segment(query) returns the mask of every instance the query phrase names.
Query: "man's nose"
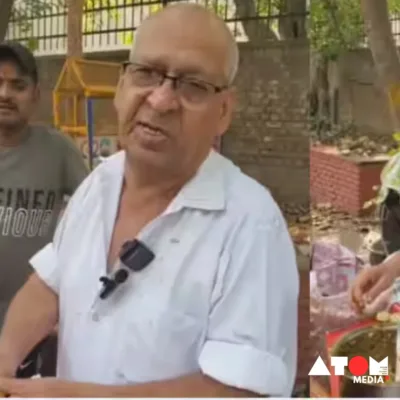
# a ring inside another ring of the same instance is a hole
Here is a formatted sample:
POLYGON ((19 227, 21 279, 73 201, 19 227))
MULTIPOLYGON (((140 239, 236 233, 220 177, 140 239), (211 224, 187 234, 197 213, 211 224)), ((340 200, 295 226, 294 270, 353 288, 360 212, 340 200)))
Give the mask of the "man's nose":
POLYGON ((4 99, 5 98, 10 98, 11 92, 9 87, 10 86, 4 83, 2 84, 0 84, 0 97, 4 99))
POLYGON ((179 101, 178 96, 173 86, 173 82, 169 80, 165 80, 161 85, 156 88, 148 95, 146 100, 150 104, 152 108, 160 112, 166 112, 176 110, 179 106, 179 101))

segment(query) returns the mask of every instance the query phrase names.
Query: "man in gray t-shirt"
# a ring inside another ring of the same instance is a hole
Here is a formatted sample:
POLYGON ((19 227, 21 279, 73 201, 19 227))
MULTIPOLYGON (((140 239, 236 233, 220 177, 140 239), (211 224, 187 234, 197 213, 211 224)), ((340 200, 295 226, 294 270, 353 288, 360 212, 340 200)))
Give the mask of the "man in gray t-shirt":
MULTIPOLYGON (((86 167, 78 150, 74 144, 60 133, 41 127, 26 127, 26 136, 20 144, 14 147, 6 148, 0 148, 0 255, 1 259, 0 272, 0 324, 7 306, 16 292, 25 282, 31 271, 28 261, 37 251, 51 241, 63 203, 64 195, 72 195, 86 175, 86 167)), ((1 128, 1 93, 0 95, 0 130, 1 128)))
POLYGON ((9 304, 16 293, 26 281, 31 271, 28 261, 38 250, 51 241, 65 197, 72 194, 86 176, 88 172, 81 154, 73 142, 64 135, 49 128, 29 125, 29 120, 39 99, 38 76, 35 60, 31 52, 19 43, 0 43, 0 260, 0 326, 2 326, 5 314, 9 304))

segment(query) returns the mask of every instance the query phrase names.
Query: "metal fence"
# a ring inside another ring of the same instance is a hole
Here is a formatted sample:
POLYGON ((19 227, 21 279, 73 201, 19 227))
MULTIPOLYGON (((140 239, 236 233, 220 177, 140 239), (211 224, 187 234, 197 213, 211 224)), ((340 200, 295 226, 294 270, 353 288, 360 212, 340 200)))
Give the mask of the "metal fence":
POLYGON ((395 40, 398 46, 400 45, 400 15, 393 15, 391 18, 391 22, 392 32, 395 40))
MULTIPOLYGON (((131 45, 135 30, 148 15, 159 10, 167 4, 175 4, 181 2, 201 4, 213 10, 224 19, 239 42, 248 40, 244 26, 251 24, 259 26, 263 31, 279 32, 278 23, 291 15, 285 15, 274 6, 277 0, 149 0, 86 0, 83 27, 83 44, 85 52, 93 52, 123 49, 131 45)), ((67 15, 67 10, 64 4, 51 2, 61 0, 43 0, 43 6, 34 8, 26 6, 29 2, 21 0, 17 0, 14 15, 9 25, 7 38, 24 42, 34 49, 37 55, 56 54, 65 54, 66 49, 67 15)))

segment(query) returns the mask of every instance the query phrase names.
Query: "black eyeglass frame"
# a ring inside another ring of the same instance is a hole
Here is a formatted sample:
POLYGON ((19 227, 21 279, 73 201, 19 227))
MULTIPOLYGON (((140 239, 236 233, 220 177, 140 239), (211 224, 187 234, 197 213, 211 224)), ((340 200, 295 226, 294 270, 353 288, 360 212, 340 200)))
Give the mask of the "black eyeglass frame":
POLYGON ((149 69, 159 74, 161 79, 159 83, 160 87, 166 80, 170 80, 172 83, 175 90, 180 82, 196 83, 205 85, 213 90, 214 94, 219 93, 229 88, 229 85, 223 85, 219 86, 203 80, 191 78, 187 78, 183 76, 176 76, 170 75, 154 67, 136 62, 127 61, 122 63, 122 72, 124 73, 129 66, 133 66, 138 68, 142 68, 149 69))

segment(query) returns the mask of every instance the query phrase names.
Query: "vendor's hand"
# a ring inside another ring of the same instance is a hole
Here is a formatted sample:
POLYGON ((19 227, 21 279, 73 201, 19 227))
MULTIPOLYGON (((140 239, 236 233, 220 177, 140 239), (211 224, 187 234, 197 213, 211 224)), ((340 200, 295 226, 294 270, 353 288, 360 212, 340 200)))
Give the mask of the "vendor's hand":
POLYGON ((371 303, 366 305, 364 309, 362 311, 365 316, 373 317, 374 316, 378 313, 384 311, 388 311, 392 302, 393 296, 393 287, 390 287, 390 288, 386 290, 377 296, 371 303))
POLYGON ((65 381, 59 380, 55 378, 22 379, 6 378, 0 377, 0 392, 4 393, 8 396, 12 397, 27 398, 47 398, 68 397, 67 392, 67 388, 70 383, 65 381))
POLYGON ((354 281, 351 288, 351 298, 353 307, 360 313, 363 312, 366 307, 376 301, 381 294, 392 287, 397 276, 397 270, 390 265, 383 264, 368 268, 361 271, 354 281))

